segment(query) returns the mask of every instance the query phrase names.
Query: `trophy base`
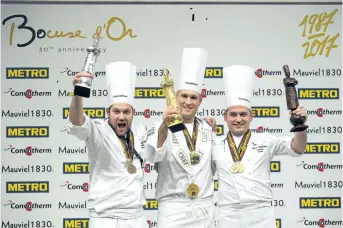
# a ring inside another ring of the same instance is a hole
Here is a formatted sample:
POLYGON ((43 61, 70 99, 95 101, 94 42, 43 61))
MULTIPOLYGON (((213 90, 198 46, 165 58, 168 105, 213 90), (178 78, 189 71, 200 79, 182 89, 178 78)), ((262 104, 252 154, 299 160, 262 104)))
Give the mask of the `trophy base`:
POLYGON ((293 126, 295 127, 291 128, 290 132, 299 132, 304 131, 309 127, 306 125, 296 125, 298 126, 293 126))
POLYGON ((90 88, 78 85, 75 85, 74 88, 74 96, 78 96, 88 98, 90 97, 91 90, 90 88))
POLYGON ((183 130, 186 129, 185 125, 183 123, 179 123, 179 124, 168 126, 168 127, 172 133, 175 133, 183 130))

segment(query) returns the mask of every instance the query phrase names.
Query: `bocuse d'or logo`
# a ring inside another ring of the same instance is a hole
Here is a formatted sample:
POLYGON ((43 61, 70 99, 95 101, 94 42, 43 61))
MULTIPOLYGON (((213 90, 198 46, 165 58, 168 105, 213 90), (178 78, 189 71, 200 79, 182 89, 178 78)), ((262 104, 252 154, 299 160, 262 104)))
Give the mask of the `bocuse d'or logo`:
POLYGON ((11 182, 6 182, 6 193, 49 193, 49 181, 9 181, 11 182))
POLYGON ((6 137, 9 138, 48 138, 49 136, 49 126, 7 126, 6 129, 6 137))
POLYGON ((299 208, 302 209, 308 209, 312 208, 321 209, 332 209, 341 208, 341 197, 300 197, 299 200, 299 208))
POLYGON ((297 89, 298 95, 298 99, 322 99, 326 100, 331 99, 339 99, 339 88, 299 88, 297 89))
POLYGON ((89 218, 63 218, 63 228, 89 228, 89 218))
POLYGON ((340 142, 308 142, 306 146, 305 154, 340 154, 340 142))
POLYGON ((49 79, 49 68, 47 67, 43 67, 39 68, 35 67, 7 67, 6 70, 6 79, 49 79))

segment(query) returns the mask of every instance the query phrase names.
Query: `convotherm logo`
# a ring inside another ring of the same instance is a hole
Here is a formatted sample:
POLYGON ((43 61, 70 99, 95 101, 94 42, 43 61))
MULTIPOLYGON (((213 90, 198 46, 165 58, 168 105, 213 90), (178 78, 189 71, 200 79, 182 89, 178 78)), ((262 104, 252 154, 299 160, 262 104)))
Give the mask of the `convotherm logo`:
POLYGON ((6 129, 6 137, 9 138, 48 138, 49 136, 49 126, 7 126, 6 129))
POLYGON ((340 154, 340 143, 338 142, 308 142, 306 146, 305 154, 340 154))
POLYGON ((341 208, 341 197, 300 197, 299 200, 299 208, 302 209, 330 209, 341 208))
POLYGON ((147 222, 149 226, 149 228, 156 227, 157 227, 157 221, 155 221, 147 220, 147 222))
POLYGON ((75 162, 66 162, 64 163, 63 164, 63 174, 88 174, 89 172, 89 163, 87 162, 73 163, 75 162))
POLYGON ((28 89, 24 91, 17 91, 12 88, 9 88, 4 91, 5 94, 8 94, 13 97, 27 97, 25 98, 30 99, 34 97, 50 97, 52 93, 51 92, 43 91, 28 89))
MULTIPOLYGON (((95 107, 85 107, 83 110, 86 115, 92 119, 102 119, 106 117, 106 113, 105 108, 95 107)), ((64 107, 62 111, 63 111, 63 119, 67 119, 69 116, 69 107, 64 107)))
POLYGON ((11 182, 6 182, 6 193, 49 193, 49 181, 13 181, 11 182))
POLYGON ((137 116, 142 116, 148 119, 155 116, 162 116, 163 114, 163 112, 149 109, 146 109, 142 111, 138 110, 134 110, 134 115, 137 116))
POLYGON ((295 166, 300 167, 308 171, 318 170, 316 171, 322 172, 330 170, 342 170, 343 165, 335 165, 323 162, 320 162, 316 164, 309 164, 304 161, 303 161, 299 164, 295 166))
POLYGON ((260 126, 255 129, 250 129, 252 132, 257 133, 282 133, 283 130, 281 129, 272 128, 260 126))
MULTIPOLYGON (((73 70, 72 70, 68 68, 65 68, 61 70, 60 73, 66 74, 68 76, 74 76, 78 73, 80 72, 73 70)), ((93 75, 96 77, 103 76, 107 75, 106 74, 106 72, 104 71, 96 71, 96 73, 95 71, 93 75)))
POLYGON ((254 117, 257 118, 276 118, 280 117, 280 107, 278 106, 253 106, 255 107, 251 107, 252 112, 254 117))
POLYGON ((89 183, 85 182, 81 184, 76 184, 72 183, 69 181, 65 181, 64 183, 59 186, 62 187, 72 191, 79 191, 88 192, 89 190, 89 185, 90 187, 89 183))
POLYGON ((154 169, 155 171, 155 166, 152 164, 149 163, 145 164, 145 165, 144 169, 145 173, 149 173, 153 171, 154 169))
POLYGON ((16 147, 12 145, 10 145, 3 151, 9 152, 13 154, 24 154, 28 156, 32 156, 34 154, 50 154, 52 153, 52 149, 48 148, 40 148, 32 146, 28 146, 24 148, 25 147, 16 147))
POLYGON ((89 228, 89 218, 64 218, 63 221, 63 228, 89 228))
POLYGON ((144 206, 144 210, 158 210, 158 201, 155 199, 147 199, 146 201, 146 205, 144 206))
POLYGON ((206 67, 204 78, 216 79, 217 78, 223 78, 223 67, 206 67))
POLYGON ((298 99, 326 99, 324 100, 333 99, 339 99, 339 88, 299 88, 297 89, 298 95, 298 99))
POLYGON ((337 110, 327 109, 319 108, 315 110, 307 110, 307 114, 313 116, 315 115, 321 118, 322 117, 325 115, 325 116, 330 115, 328 116, 335 115, 342 115, 342 110, 337 110))
POLYGON ((343 222, 340 220, 332 220, 324 218, 317 219, 308 219, 305 217, 303 217, 296 222, 301 223, 302 223, 306 226, 316 226, 321 228, 329 226, 330 227, 332 226, 333 228, 337 227, 343 227, 343 222))
POLYGON ((14 210, 24 210, 30 212, 33 210, 42 209, 52 209, 52 204, 43 204, 35 202, 31 202, 31 201, 24 203, 17 203, 11 200, 8 201, 8 202, 3 205, 3 206, 7 207, 7 206, 14 210))
POLYGON ((281 76, 282 74, 282 72, 280 71, 275 71, 265 70, 261 68, 259 68, 255 71, 255 75, 259 78, 262 78, 264 76, 281 76))
POLYGON ((204 89, 201 90, 201 97, 203 98, 207 98, 207 96, 223 96, 225 95, 225 91, 221 90, 222 91, 216 90, 208 90, 204 88, 204 89))
POLYGON ((30 67, 19 67, 21 68, 15 67, 7 67, 6 70, 6 79, 49 79, 49 68, 47 67, 42 68, 30 67))

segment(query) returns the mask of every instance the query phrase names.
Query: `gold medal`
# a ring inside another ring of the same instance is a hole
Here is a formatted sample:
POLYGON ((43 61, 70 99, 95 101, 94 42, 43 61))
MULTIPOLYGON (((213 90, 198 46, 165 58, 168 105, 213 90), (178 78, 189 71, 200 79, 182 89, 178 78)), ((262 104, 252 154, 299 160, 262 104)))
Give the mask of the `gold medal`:
POLYGON ((238 173, 239 169, 239 165, 236 163, 235 163, 231 165, 229 170, 230 170, 231 173, 238 173))
POLYGON ((198 195, 200 190, 198 186, 199 185, 197 185, 193 183, 189 185, 187 189, 187 193, 189 197, 193 199, 196 198, 197 198, 198 195))
POLYGON ((243 164, 239 164, 238 174, 239 173, 243 173, 245 170, 245 168, 243 164))
POLYGON ((199 163, 200 162, 200 158, 199 154, 193 151, 191 151, 190 154, 190 160, 192 165, 195 165, 199 163))
POLYGON ((135 174, 137 170, 135 166, 133 165, 132 160, 128 161, 127 160, 126 166, 128 173, 133 174, 135 174))

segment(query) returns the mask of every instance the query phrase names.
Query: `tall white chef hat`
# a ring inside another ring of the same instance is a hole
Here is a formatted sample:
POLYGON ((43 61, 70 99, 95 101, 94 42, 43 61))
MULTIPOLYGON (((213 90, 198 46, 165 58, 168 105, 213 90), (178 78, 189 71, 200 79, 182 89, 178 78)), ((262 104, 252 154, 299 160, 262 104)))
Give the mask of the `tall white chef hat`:
POLYGON ((206 68, 208 53, 204 49, 198 48, 184 48, 183 50, 181 64, 181 71, 176 81, 176 90, 181 90, 185 89, 194 91, 201 94, 202 86, 203 81, 206 68))
POLYGON ((120 103, 127 103, 133 106, 134 97, 135 93, 136 71, 136 66, 129 62, 119 61, 117 62, 113 62, 106 65, 106 76, 108 92, 108 108, 113 104, 120 103))
POLYGON ((223 69, 223 74, 225 85, 225 92, 226 108, 237 105, 244 106, 251 109, 251 102, 253 95, 253 91, 256 77, 254 69, 248 66, 238 65, 233 65, 223 69))

